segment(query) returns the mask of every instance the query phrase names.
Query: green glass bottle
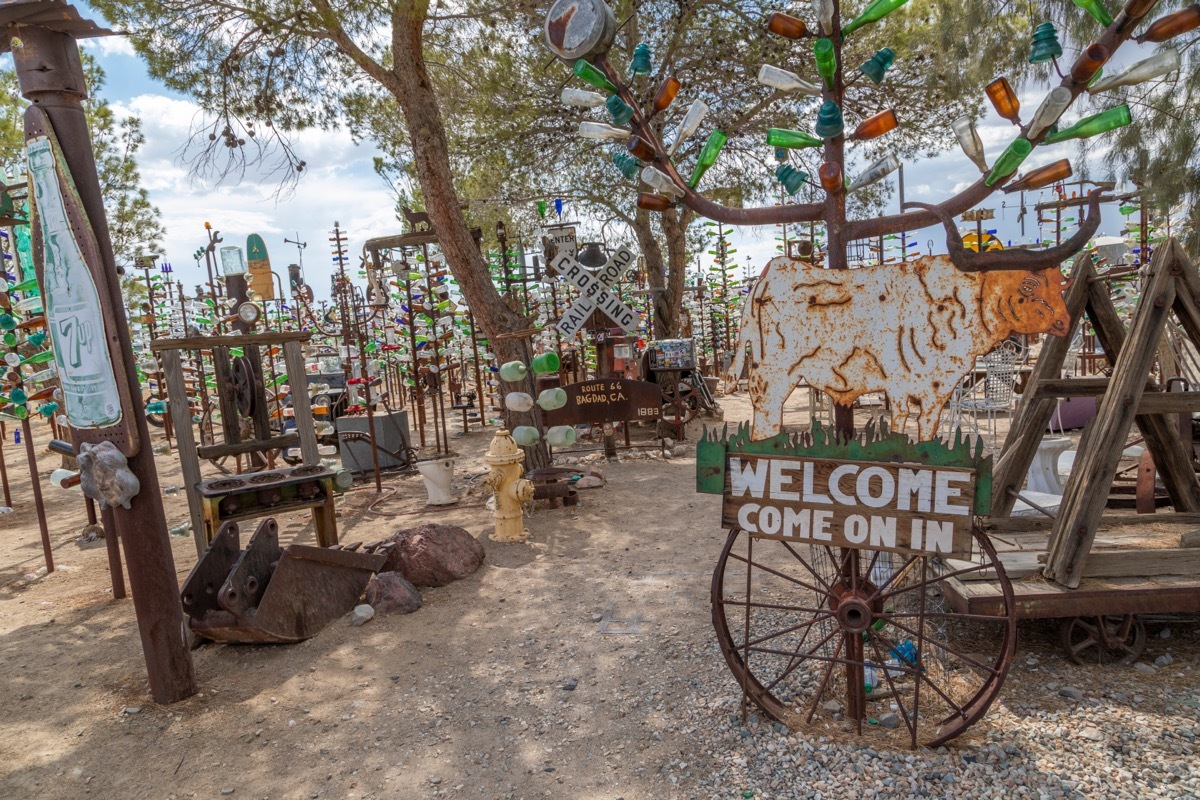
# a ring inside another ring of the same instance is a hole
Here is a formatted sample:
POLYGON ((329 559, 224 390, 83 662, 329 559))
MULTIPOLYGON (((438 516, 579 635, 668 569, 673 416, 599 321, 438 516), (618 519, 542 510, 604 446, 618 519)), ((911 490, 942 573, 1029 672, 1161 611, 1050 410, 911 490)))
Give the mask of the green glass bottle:
POLYGON ((20 362, 21 366, 41 364, 51 362, 54 358, 54 353, 50 350, 46 350, 35 354, 24 359, 20 362))
POLYGON ((1074 4, 1078 7, 1086 11, 1098 21, 1102 26, 1107 27, 1112 24, 1113 18, 1106 8, 1102 5, 1101 0, 1073 0, 1074 4))
POLYGON ((1032 143, 1023 138, 1016 138, 994 163, 993 167, 985 179, 985 185, 990 186, 1016 172, 1020 165, 1029 155, 1032 151, 1033 147, 1032 143))
POLYGON ((558 355, 552 351, 535 355, 531 363, 534 373, 538 375, 544 375, 558 372, 560 365, 560 361, 558 355))
POLYGON ((801 149, 811 147, 822 147, 824 143, 822 139, 804 132, 785 129, 773 128, 768 130, 767 142, 770 146, 791 149, 801 149))
POLYGON ((827 88, 832 88, 837 67, 836 56, 832 40, 827 38, 820 38, 814 44, 814 53, 818 72, 821 76, 827 88))
POLYGON ((877 21, 888 15, 907 2, 907 0, 874 0, 855 18, 842 29, 842 35, 847 36, 863 26, 877 21))
POLYGON ((578 77, 595 88, 600 89, 611 94, 617 94, 619 88, 609 81, 599 69, 587 61, 580 59, 574 64, 574 73, 578 77))
POLYGON ((1132 119, 1130 110, 1127 103, 1083 119, 1068 127, 1047 135, 1044 142, 1050 144, 1072 139, 1083 139, 1122 127, 1131 123, 1132 119))
POLYGON ((695 188, 704 174, 715 162, 727 139, 727 135, 718 130, 713 130, 701 152, 688 184, 691 188, 695 188))

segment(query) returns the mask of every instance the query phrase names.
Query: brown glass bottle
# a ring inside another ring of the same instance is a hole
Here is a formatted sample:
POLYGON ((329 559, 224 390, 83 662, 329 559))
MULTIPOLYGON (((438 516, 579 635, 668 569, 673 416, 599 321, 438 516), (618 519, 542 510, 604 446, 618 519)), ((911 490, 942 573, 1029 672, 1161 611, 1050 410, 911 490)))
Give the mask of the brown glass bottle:
POLYGON ((651 211, 664 211, 672 207, 672 203, 671 199, 663 195, 652 193, 640 193, 636 202, 638 208, 651 211))
POLYGON ((827 162, 820 167, 818 173, 821 185, 827 192, 834 193, 841 192, 844 188, 844 180, 841 165, 833 162, 827 162))
POLYGON ((889 132, 897 127, 898 122, 894 111, 889 109, 874 115, 862 121, 856 128, 852 137, 854 140, 863 141, 876 138, 889 132))
POLYGON ((1017 191, 1033 191, 1065 180, 1073 174, 1072 167, 1068 159, 1063 159, 1031 171, 1003 188, 1004 192, 1009 193, 1017 191))
POLYGON ((654 160, 655 156, 655 152, 652 146, 647 141, 642 138, 637 136, 633 136, 627 141, 626 146, 630 153, 643 162, 649 162, 654 160))
POLYGON ((1078 83, 1086 84, 1090 82, 1097 72, 1107 61, 1110 55, 1107 48, 1099 44, 1093 44, 1086 49, 1072 67, 1071 78, 1078 83))
POLYGON ((768 23, 768 30, 777 35, 794 40, 804 38, 810 34, 804 21, 781 12, 775 12, 770 17, 768 23))
POLYGON ((1015 93, 1006 78, 1001 77, 986 86, 985 91, 991 103, 999 115, 1015 125, 1020 125, 1020 103, 1015 93))
POLYGON ((1152 23, 1136 40, 1141 43, 1148 42, 1160 43, 1192 30, 1200 26, 1200 4, 1194 4, 1181 10, 1163 17, 1152 23))
POLYGON ((674 100, 680 88, 681 84, 679 80, 673 77, 667 77, 659 89, 653 101, 652 110, 652 114, 656 114, 668 108, 674 100))

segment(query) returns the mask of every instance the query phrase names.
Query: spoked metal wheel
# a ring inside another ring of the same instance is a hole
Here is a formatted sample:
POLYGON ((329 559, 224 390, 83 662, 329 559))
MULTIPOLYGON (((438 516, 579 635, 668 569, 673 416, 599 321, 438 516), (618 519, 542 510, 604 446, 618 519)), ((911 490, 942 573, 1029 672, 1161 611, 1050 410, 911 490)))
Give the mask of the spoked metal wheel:
POLYGON ((1079 617, 1063 619, 1060 629, 1061 643, 1070 659, 1079 665, 1106 664, 1130 665, 1136 662, 1144 651, 1146 643, 1146 632, 1143 621, 1136 615, 1099 617, 1079 617))
POLYGON ((693 388, 681 380, 672 385, 662 385, 663 399, 663 405, 661 411, 661 417, 665 422, 676 425, 686 424, 695 418, 700 408, 700 402, 693 388))
POLYGON ((713 618, 722 652, 744 693, 770 717, 793 728, 822 734, 851 729, 890 745, 935 746, 956 737, 984 714, 1003 684, 1015 649, 1016 627, 1012 590, 990 541, 977 530, 973 533, 975 555, 970 562, 757 538, 735 529, 730 532, 715 571, 712 586, 713 618), (945 591, 946 581, 985 578, 1000 583, 1004 612, 995 614, 956 614, 945 591))

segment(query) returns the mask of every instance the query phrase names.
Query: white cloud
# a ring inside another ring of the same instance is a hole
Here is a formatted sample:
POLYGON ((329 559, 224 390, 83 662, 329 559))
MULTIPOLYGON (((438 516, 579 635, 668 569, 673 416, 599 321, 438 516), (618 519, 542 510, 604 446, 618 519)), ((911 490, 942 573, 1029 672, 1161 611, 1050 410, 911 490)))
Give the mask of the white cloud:
POLYGON ((136 57, 136 53, 130 40, 126 35, 119 35, 98 37, 85 40, 81 43, 85 49, 92 49, 102 56, 121 56, 136 57))

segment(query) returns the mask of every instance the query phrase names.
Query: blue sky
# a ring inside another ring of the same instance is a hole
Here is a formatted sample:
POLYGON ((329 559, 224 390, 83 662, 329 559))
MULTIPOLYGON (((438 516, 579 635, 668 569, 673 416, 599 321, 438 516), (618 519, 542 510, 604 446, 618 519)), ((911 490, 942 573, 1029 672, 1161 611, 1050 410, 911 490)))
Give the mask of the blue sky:
MULTIPOLYGON (((164 253, 189 291, 206 274, 202 263, 199 267, 191 254, 207 243, 203 223, 209 220, 227 244, 245 245, 246 236, 254 232, 264 237, 275 271, 286 276, 286 265, 297 262, 297 246, 283 242, 285 238, 308 242, 302 259, 308 281, 320 296, 327 296, 332 267, 328 238, 335 219, 348 231, 351 256, 358 254, 365 239, 401 232, 386 187, 372 171, 373 146, 355 144, 345 131, 316 131, 300 134, 295 145, 309 166, 292 195, 278 201, 275 182, 246 179, 239 184, 213 185, 195 181, 178 155, 195 121, 203 118, 195 105, 152 80, 126 40, 114 37, 82 43, 95 54, 108 75, 104 93, 119 113, 140 116, 147 141, 137 160, 152 200, 161 210, 167 231, 164 253)), ((906 196, 910 199, 938 203, 975 180, 979 173, 957 149, 931 160, 905 165, 906 196)), ((775 228, 740 229, 734 236, 739 262, 757 273, 774 254, 775 228)), ((1002 240, 1020 242, 1015 197, 997 194, 984 205, 996 210, 995 226, 1002 240)), ((990 159, 996 157, 1011 140, 1016 130, 989 110, 979 129, 990 159)), ((1022 171, 1065 157, 1077 157, 1074 143, 1037 149, 1024 166, 1022 171)), ((913 232, 923 252, 931 239, 934 253, 945 251, 941 228, 913 232)), ((1105 207, 1101 233, 1116 234, 1124 222, 1114 207, 1105 207)), ((1021 93, 1024 114, 1033 113, 1047 89, 1040 87, 1021 93)), ((1032 242, 1039 234, 1032 210, 1027 218, 1027 239, 1032 242)), ((1083 114, 1070 109, 1063 119, 1073 121, 1083 114)), ((898 200, 893 196, 888 212, 898 211, 898 200)), ((1040 198, 1029 198, 1030 205, 1050 195, 1042 192, 1040 198)), ((1053 229, 1046 227, 1041 234, 1053 237, 1053 229)), ((80 3, 81 14, 90 10, 80 3)))

